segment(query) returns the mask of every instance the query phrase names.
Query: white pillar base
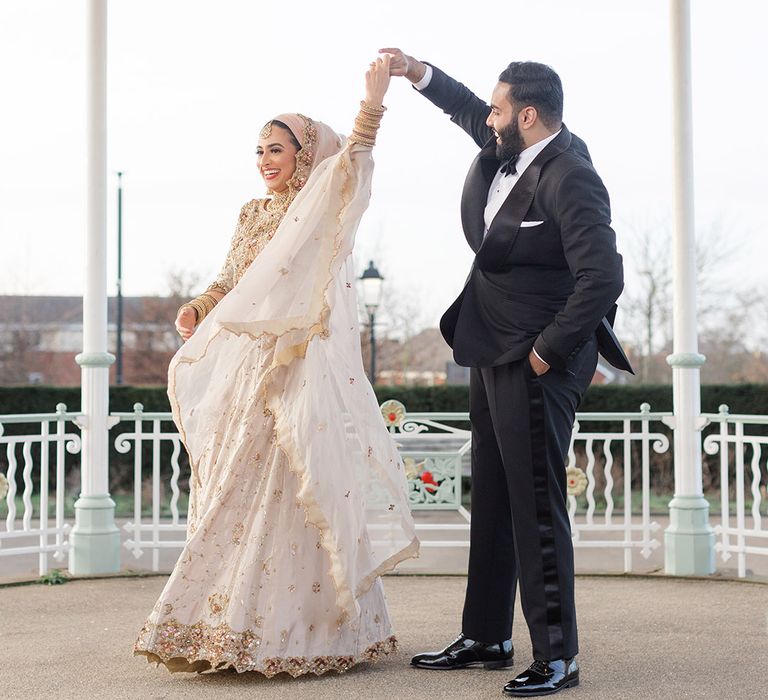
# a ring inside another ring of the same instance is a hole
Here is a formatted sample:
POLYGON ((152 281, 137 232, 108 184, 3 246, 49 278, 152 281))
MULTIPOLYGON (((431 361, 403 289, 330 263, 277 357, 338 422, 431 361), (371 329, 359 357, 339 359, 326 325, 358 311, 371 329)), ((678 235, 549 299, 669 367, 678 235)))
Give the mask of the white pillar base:
POLYGON ((109 427, 110 423, 108 413, 109 367, 114 361, 114 356, 104 351, 78 354, 76 361, 82 368, 82 395, 83 417, 76 422, 81 427, 82 441, 82 491, 75 505, 76 520, 70 536, 69 572, 75 576, 116 573, 120 571, 120 554, 121 540, 119 530, 115 524, 115 503, 108 494, 109 427))
POLYGON ((701 496, 675 496, 669 505, 670 523, 665 532, 665 573, 670 575, 685 576, 704 576, 715 572, 715 534, 709 523, 709 503, 701 496))
POLYGON ((120 533, 114 521, 115 503, 109 495, 94 495, 92 496, 82 496, 75 502, 76 521, 70 535, 69 572, 74 576, 116 573, 120 571, 120 533))

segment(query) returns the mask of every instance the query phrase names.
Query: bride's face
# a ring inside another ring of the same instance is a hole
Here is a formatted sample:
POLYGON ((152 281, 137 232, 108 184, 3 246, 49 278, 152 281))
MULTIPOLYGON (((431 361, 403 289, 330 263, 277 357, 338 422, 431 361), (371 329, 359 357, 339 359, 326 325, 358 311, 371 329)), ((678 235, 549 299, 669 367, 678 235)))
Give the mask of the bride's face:
POLYGON ((292 134, 281 127, 274 125, 269 136, 260 139, 256 152, 259 171, 268 189, 274 192, 282 192, 287 189, 289 181, 295 172, 297 148, 294 144, 292 134))

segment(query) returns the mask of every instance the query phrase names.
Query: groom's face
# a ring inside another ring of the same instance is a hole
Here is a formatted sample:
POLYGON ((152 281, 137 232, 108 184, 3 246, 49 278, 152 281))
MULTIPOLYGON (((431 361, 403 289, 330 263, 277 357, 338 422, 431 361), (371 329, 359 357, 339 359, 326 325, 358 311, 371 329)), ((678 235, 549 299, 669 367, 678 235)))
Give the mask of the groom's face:
POLYGON ((491 110, 485 124, 493 129, 496 136, 496 154, 498 159, 504 161, 515 155, 519 154, 525 147, 518 121, 519 110, 515 109, 509 98, 509 91, 511 86, 507 83, 499 82, 493 92, 491 100, 491 110))

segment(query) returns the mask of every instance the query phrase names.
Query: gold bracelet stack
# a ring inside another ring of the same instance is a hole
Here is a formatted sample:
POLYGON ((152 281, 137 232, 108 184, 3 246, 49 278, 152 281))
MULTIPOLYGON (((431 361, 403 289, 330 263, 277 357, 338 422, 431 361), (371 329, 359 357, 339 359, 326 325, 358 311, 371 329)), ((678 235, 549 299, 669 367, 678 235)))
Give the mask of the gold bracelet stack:
POLYGON ((376 135, 380 125, 383 114, 387 110, 383 106, 379 108, 372 106, 361 100, 360 106, 360 110, 355 120, 355 124, 352 134, 349 138, 350 142, 372 147, 375 143, 376 135))
POLYGON ((189 307, 194 309, 197 315, 196 324, 199 325, 207 315, 211 312, 218 302, 214 296, 206 292, 183 305, 180 310, 186 307, 189 307))

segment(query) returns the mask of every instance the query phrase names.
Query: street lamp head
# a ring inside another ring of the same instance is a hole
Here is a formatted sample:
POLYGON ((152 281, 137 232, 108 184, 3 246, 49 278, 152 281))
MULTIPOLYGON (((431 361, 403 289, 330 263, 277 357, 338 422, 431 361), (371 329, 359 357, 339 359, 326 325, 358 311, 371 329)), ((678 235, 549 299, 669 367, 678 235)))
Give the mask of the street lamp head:
POLYGON ((381 300, 382 284, 384 279, 374 265, 373 261, 369 261, 369 265, 360 278, 362 285, 362 290, 363 302, 369 315, 373 315, 378 307, 381 300))

